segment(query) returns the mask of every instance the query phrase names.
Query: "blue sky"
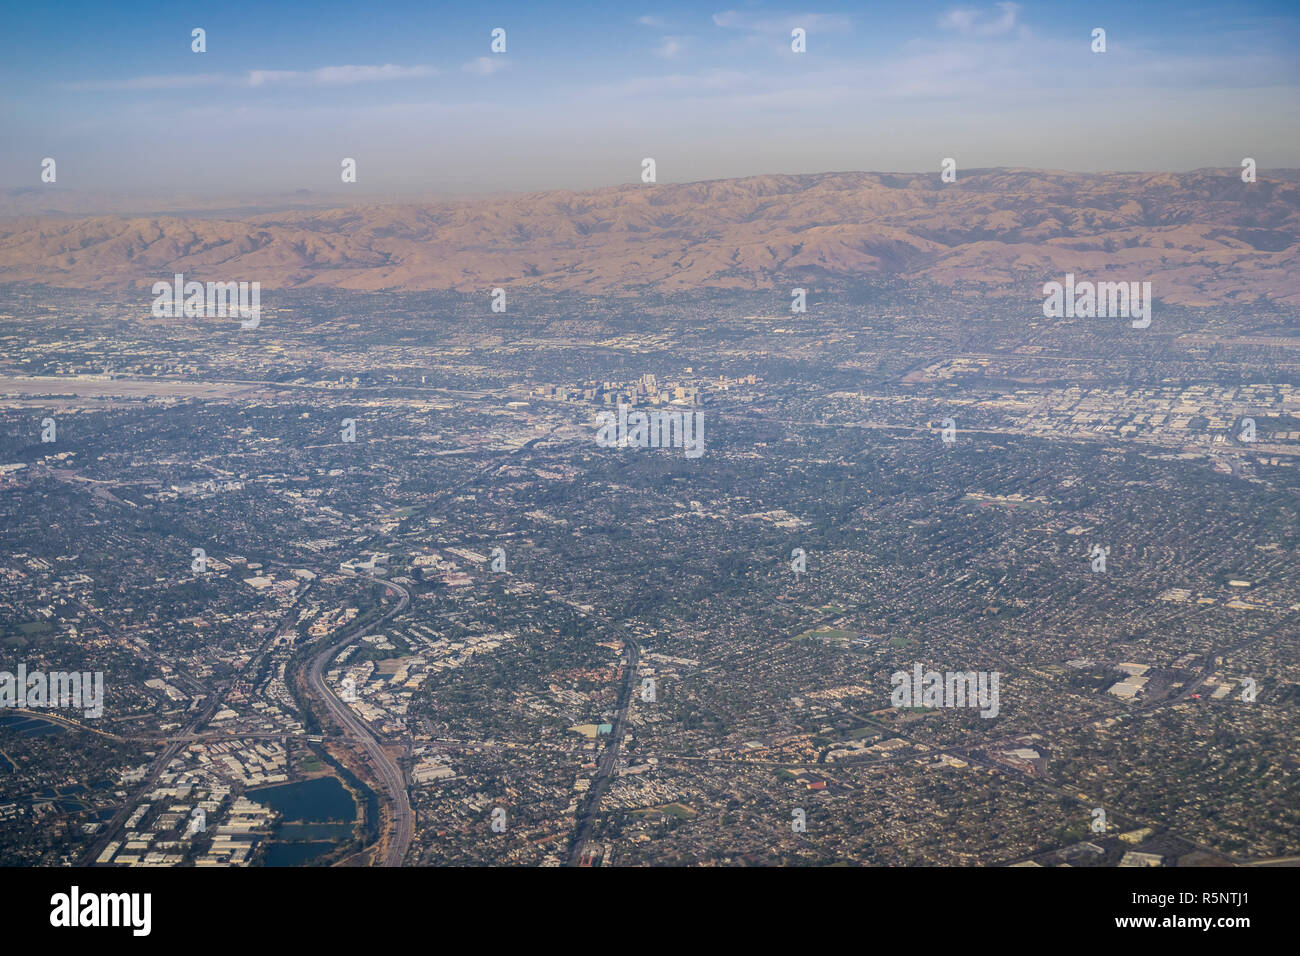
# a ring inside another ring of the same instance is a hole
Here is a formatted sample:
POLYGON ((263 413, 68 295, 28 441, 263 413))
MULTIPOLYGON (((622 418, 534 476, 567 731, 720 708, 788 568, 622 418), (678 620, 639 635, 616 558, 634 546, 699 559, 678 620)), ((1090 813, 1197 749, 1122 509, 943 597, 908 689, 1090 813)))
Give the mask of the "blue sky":
POLYGON ((968 3, 669 4, 541 3, 517 4, 359 3, 95 3, 28 5, 7 10, 0 48, 0 187, 37 186, 43 156, 58 160, 58 188, 165 194, 248 195, 303 189, 378 194, 427 194, 591 187, 637 180, 642 157, 655 157, 660 183, 788 171, 933 170, 948 155, 962 168, 996 165, 1078 169, 1182 170, 1257 159, 1261 168, 1300 167, 1300 3, 968 3), (358 160, 358 184, 342 187, 338 167, 343 156, 358 160), (507 53, 490 53, 490 31, 507 30, 507 53), (807 30, 807 53, 790 51, 791 28, 807 30), (191 53, 190 30, 207 30, 207 53, 191 53), (1107 53, 1090 51, 1092 28, 1107 30, 1107 53))

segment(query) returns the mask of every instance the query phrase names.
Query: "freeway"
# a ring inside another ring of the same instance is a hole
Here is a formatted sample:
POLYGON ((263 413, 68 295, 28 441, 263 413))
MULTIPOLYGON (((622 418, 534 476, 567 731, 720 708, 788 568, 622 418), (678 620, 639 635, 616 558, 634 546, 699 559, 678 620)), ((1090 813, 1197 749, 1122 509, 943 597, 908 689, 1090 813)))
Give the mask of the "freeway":
MULTIPOLYGON (((328 688, 322 676, 327 662, 354 638, 349 634, 319 651, 312 660, 307 672, 307 681, 312 690, 325 704, 331 715, 347 736, 356 740, 369 756, 376 773, 388 794, 393 814, 393 831, 383 865, 390 867, 401 866, 413 836, 413 818, 404 776, 397 764, 358 716, 328 688)), ((398 604, 371 626, 377 626, 402 611, 409 603, 409 591, 390 581, 380 581, 384 586, 400 593, 398 604)))
MULTIPOLYGON (((307 681, 312 691, 320 697, 337 723, 362 746, 370 757, 390 798, 394 819, 393 833, 383 865, 390 867, 401 866, 413 837, 413 817, 404 776, 400 769, 367 726, 327 686, 323 678, 324 665, 352 638, 350 629, 348 635, 337 640, 317 654, 308 668, 307 681)), ((546 436, 537 436, 445 490, 418 515, 427 516, 453 498, 462 489, 502 468, 511 458, 532 448, 546 436)), ((379 580, 383 585, 401 593, 399 603, 381 618, 366 627, 378 626, 403 610, 409 602, 409 591, 391 581, 379 580)), ((380 535, 373 535, 359 545, 370 546, 380 535)))
POLYGON ((568 866, 576 866, 580 864, 586 844, 590 837, 603 795, 608 786, 615 768, 622 738, 626 730, 628 713, 631 703, 639 652, 638 645, 629 638, 626 642, 628 650, 628 660, 619 710, 614 720, 609 742, 598 762, 597 769, 589 789, 588 801, 576 828, 568 862, 568 866))

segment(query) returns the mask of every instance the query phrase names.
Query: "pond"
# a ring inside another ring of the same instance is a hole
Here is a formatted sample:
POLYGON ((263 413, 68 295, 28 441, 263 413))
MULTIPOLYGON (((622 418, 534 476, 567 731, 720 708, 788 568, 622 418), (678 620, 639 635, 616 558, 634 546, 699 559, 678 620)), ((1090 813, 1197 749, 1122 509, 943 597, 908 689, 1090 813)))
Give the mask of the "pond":
POLYGON ((301 782, 248 790, 247 797, 280 813, 280 821, 267 847, 265 858, 265 866, 296 866, 308 864, 332 851, 351 836, 357 813, 356 801, 336 777, 324 776, 301 782))

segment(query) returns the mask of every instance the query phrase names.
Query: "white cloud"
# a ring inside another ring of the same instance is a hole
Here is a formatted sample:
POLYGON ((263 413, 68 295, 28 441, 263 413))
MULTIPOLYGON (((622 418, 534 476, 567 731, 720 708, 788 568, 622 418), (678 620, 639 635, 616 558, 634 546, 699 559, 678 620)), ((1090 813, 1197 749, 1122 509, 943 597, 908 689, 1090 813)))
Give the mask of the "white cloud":
POLYGON ((646 15, 637 18, 636 23, 643 26, 658 28, 665 26, 665 22, 662 18, 646 15))
POLYGON ((117 80, 65 83, 62 88, 78 91, 152 91, 234 86, 263 87, 276 85, 313 86, 337 86, 371 82, 433 77, 439 72, 429 66, 401 66, 389 64, 380 66, 352 65, 330 66, 304 71, 278 70, 251 70, 244 74, 191 74, 143 76, 117 80))
POLYGON ((509 65, 504 56, 498 54, 490 56, 480 56, 463 66, 463 70, 482 76, 491 75, 504 69, 509 65))
POLYGON ((963 34, 977 36, 998 36, 1008 34, 1016 27, 1020 6, 1013 2, 1000 2, 994 5, 1000 10, 1000 15, 989 14, 973 8, 955 8, 946 12, 940 19, 938 24, 941 29, 954 30, 963 34))
POLYGON ((273 83, 285 83, 299 85, 349 85, 358 83, 431 77, 436 73, 430 66, 413 66, 409 67, 387 64, 380 66, 351 65, 324 67, 308 71, 256 70, 248 72, 248 82, 249 86, 261 86, 273 83))
POLYGON ((684 50, 685 46, 686 37, 673 36, 663 36, 659 45, 654 51, 656 56, 667 59, 677 58, 684 50))

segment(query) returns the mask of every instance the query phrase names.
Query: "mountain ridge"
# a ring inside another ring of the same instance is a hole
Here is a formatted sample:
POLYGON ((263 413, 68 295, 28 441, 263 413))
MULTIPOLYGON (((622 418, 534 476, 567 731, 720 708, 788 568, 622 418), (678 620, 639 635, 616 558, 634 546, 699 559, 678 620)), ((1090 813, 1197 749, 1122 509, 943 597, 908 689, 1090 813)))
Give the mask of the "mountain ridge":
POLYGON ((1157 297, 1172 304, 1207 305, 1268 299, 1300 304, 1300 184, 1283 177, 1242 184, 1238 170, 1200 170, 1187 173, 1098 173, 997 168, 959 171, 957 183, 942 184, 938 174, 856 172, 777 174, 676 184, 625 184, 584 191, 563 190, 423 202, 374 202, 221 216, 28 216, 0 222, 0 279, 78 288, 145 288, 178 272, 200 281, 259 280, 266 289, 319 286, 369 291, 484 290, 501 285, 598 294, 641 287, 676 293, 698 288, 757 289, 788 282, 822 288, 864 277, 892 277, 944 285, 979 284, 992 293, 1024 281, 1048 281, 1070 271, 1098 280, 1151 280, 1157 297))

